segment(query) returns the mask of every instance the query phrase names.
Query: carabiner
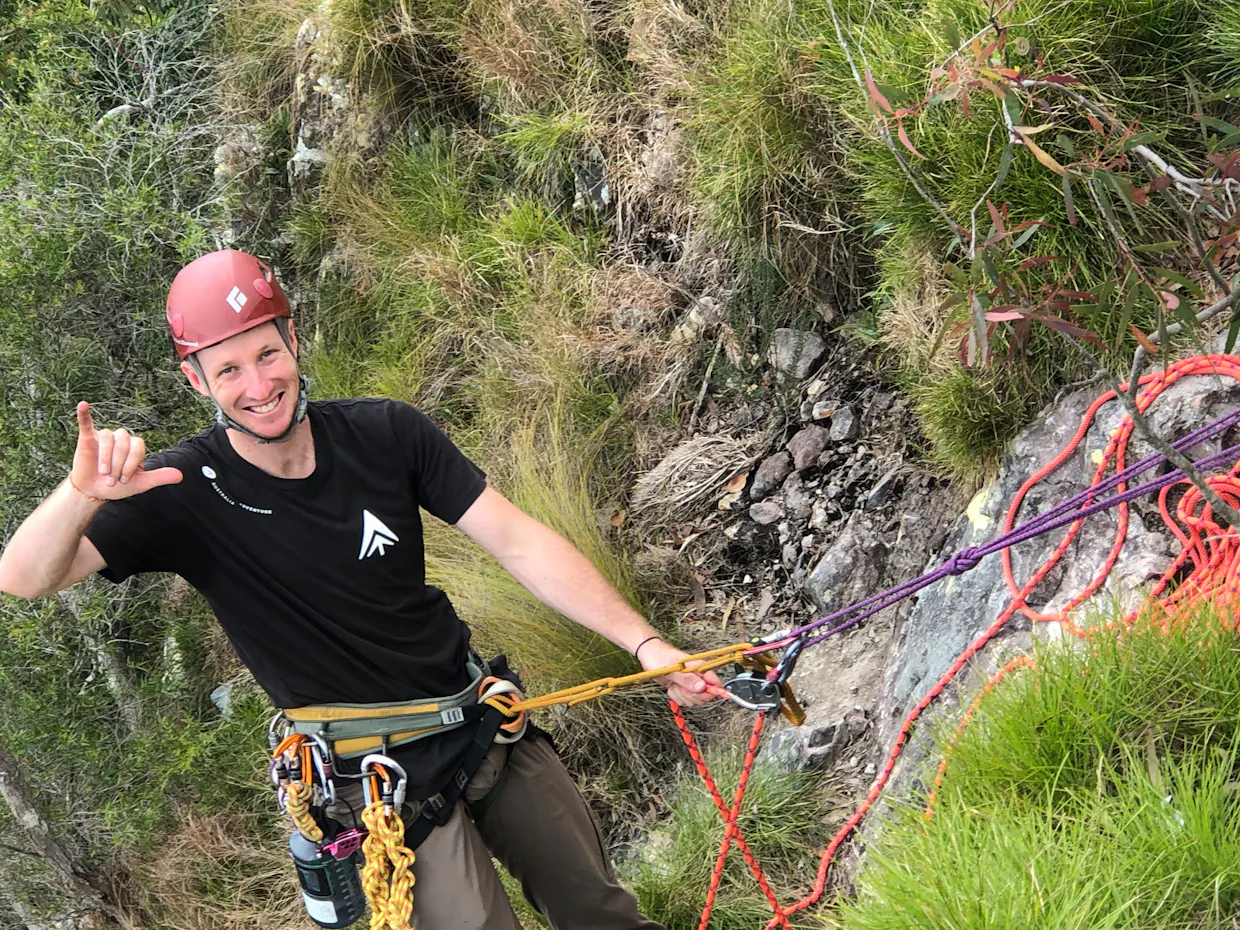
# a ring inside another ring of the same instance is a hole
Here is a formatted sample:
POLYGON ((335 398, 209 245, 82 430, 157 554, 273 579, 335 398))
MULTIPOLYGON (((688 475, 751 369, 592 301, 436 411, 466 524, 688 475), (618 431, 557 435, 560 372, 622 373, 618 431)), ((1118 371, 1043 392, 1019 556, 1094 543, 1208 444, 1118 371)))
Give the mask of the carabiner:
POLYGON ((386 812, 399 811, 403 804, 407 787, 407 774, 403 767, 386 755, 378 753, 365 755, 362 760, 360 768, 363 779, 363 791, 365 803, 368 808, 375 801, 372 779, 383 778, 385 789, 379 795, 384 804, 386 812), (392 778, 387 769, 393 770, 399 774, 395 787, 392 786, 392 778))
POLYGON ((323 736, 317 732, 308 737, 312 741, 311 754, 320 782, 324 797, 324 804, 330 804, 336 800, 336 792, 333 779, 334 773, 334 766, 331 749, 323 736))
POLYGON ((773 681, 778 685, 784 685, 793 671, 806 642, 807 634, 802 634, 785 650, 775 667, 777 673, 773 681))

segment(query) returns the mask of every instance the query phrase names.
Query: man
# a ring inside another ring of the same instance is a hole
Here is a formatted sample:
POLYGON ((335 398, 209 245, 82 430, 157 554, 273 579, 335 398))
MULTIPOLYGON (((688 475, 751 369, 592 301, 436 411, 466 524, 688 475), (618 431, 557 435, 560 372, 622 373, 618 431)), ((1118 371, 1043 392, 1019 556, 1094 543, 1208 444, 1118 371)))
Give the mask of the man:
MULTIPOLYGON (((243 252, 226 250, 202 256, 181 270, 170 289, 166 314, 186 378, 215 405, 218 424, 164 453, 145 458, 144 441, 123 429, 97 430, 86 402, 78 404, 79 438, 70 475, 21 525, 0 558, 0 590, 29 599, 58 591, 97 571, 115 583, 143 570, 179 573, 206 597, 241 658, 277 707, 405 702, 456 694, 468 686, 469 633, 442 591, 425 584, 420 507, 468 534, 545 603, 636 655, 647 670, 674 664, 686 654, 662 641, 574 546, 487 487, 484 474, 420 413, 403 402, 371 399, 307 403, 288 302, 269 267, 243 252)), ((492 748, 466 790, 465 801, 487 801, 468 818, 461 802, 417 850, 414 922, 422 930, 519 928, 489 859, 500 858, 555 928, 655 928, 616 881, 587 808, 544 736, 532 733, 511 747, 492 748)), ((472 739, 472 728, 462 727, 390 750, 409 772, 409 797, 422 800, 437 793, 472 739)), ((667 678, 668 695, 685 705, 703 703, 716 676, 682 673, 667 678)))

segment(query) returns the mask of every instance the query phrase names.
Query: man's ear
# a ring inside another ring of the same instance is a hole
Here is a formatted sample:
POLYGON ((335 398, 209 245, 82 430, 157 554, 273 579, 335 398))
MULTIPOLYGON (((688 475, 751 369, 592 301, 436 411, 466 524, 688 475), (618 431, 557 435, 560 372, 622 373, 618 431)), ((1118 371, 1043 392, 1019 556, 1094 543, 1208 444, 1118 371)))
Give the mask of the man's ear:
POLYGON ((287 328, 289 341, 295 358, 299 358, 299 347, 295 332, 294 322, 290 317, 287 322, 287 328))
POLYGON ((190 384, 196 391, 205 396, 210 396, 208 388, 203 382, 194 366, 188 360, 184 360, 180 363, 180 367, 190 384))

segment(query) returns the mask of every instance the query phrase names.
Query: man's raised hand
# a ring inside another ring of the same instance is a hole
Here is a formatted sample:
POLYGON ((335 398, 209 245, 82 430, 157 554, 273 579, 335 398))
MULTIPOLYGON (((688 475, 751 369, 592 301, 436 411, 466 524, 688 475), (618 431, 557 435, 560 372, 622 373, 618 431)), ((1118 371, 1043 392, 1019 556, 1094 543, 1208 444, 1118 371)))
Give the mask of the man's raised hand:
POLYGON ((146 454, 144 441, 123 428, 112 430, 97 430, 93 422, 89 404, 83 400, 77 407, 79 433, 71 475, 72 482, 84 494, 106 500, 117 500, 137 495, 158 486, 179 483, 183 477, 180 470, 168 466, 146 472, 141 466, 146 454))

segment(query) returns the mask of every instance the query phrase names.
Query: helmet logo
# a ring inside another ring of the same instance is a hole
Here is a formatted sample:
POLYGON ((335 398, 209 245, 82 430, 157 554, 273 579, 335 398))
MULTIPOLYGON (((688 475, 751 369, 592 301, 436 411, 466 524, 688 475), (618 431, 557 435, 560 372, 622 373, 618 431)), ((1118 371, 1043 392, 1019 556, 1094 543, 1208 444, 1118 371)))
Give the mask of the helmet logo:
POLYGON ((227 297, 225 301, 239 314, 247 301, 246 295, 241 291, 239 287, 234 286, 227 297))

